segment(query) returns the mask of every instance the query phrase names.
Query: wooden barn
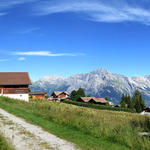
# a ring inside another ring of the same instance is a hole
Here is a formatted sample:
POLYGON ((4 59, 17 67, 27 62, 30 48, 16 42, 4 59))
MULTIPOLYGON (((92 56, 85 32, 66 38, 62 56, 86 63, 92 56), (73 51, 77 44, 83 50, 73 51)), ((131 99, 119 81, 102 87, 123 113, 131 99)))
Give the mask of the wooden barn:
POLYGON ((109 102, 103 98, 95 98, 93 99, 92 99, 88 102, 91 103, 102 105, 105 105, 109 102))
POLYGON ((81 97, 77 100, 80 102, 84 102, 87 103, 91 100, 95 98, 93 97, 81 97))
POLYGON ((32 97, 34 99, 46 99, 47 93, 45 92, 31 92, 29 93, 30 97, 32 97))
POLYGON ((4 96, 12 98, 17 99, 28 101, 29 101, 29 92, 28 88, 30 84, 31 86, 31 81, 29 76, 27 72, 0 72, 0 96, 4 96))
POLYGON ((87 97, 81 97, 77 100, 80 102, 91 103, 102 105, 105 105, 109 102, 103 98, 87 97))

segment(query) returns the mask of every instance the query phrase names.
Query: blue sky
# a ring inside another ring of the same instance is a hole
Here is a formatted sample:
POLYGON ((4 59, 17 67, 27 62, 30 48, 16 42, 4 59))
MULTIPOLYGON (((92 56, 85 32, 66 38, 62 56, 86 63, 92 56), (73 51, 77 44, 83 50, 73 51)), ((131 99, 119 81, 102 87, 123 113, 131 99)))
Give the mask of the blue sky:
POLYGON ((122 74, 129 76, 135 76, 139 75, 142 76, 150 74, 150 60, 149 62, 150 54, 150 0, 95 0, 17 0, 0 0, 0 67, 2 72, 12 71, 19 72, 25 71, 29 72, 32 80, 36 80, 46 75, 69 76, 78 73, 83 73, 98 69, 99 68, 105 68, 112 72, 122 74))

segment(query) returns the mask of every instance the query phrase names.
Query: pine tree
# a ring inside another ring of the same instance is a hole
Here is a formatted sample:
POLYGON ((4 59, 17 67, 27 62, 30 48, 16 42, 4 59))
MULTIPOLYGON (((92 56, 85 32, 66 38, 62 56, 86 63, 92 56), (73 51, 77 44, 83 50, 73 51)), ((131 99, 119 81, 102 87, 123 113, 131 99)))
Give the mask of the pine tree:
POLYGON ((70 96, 71 100, 76 101, 81 97, 85 97, 85 94, 84 89, 80 88, 76 91, 74 90, 72 91, 70 96))
POLYGON ((77 92, 77 96, 78 95, 81 97, 85 97, 85 94, 84 89, 80 88, 79 88, 77 92))
POLYGON ((139 101, 141 107, 141 111, 143 111, 144 110, 146 106, 144 101, 142 97, 142 94, 140 94, 139 101))
POLYGON ((140 92, 138 91, 140 90, 136 90, 133 96, 132 101, 132 105, 134 109, 135 107, 136 111, 137 112, 139 113, 142 112, 145 107, 145 103, 142 97, 142 93, 140 92))
POLYGON ((132 103, 131 96, 129 94, 128 99, 128 108, 133 108, 132 103))
POLYGON ((136 103, 138 102, 138 98, 140 95, 140 94, 139 90, 136 90, 132 98, 132 104, 134 108, 136 107, 134 106, 138 105, 136 103))
POLYGON ((106 95, 105 100, 109 101, 109 99, 106 95))
POLYGON ((124 94, 122 94, 121 102, 120 103, 121 107, 126 107, 126 99, 124 94))
POLYGON ((121 105, 120 103, 121 107, 125 108, 126 106, 126 105, 125 101, 122 101, 121 105))
POLYGON ((75 101, 74 100, 76 99, 77 91, 73 90, 70 95, 71 100, 75 101))

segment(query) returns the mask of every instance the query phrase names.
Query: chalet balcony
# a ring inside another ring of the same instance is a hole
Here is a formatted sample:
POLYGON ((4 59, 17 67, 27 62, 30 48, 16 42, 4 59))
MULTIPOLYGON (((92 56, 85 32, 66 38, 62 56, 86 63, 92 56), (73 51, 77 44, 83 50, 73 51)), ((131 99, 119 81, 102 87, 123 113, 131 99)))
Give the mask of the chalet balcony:
POLYGON ((0 93, 5 94, 25 94, 29 93, 28 88, 2 88, 4 89, 0 89, 0 93))

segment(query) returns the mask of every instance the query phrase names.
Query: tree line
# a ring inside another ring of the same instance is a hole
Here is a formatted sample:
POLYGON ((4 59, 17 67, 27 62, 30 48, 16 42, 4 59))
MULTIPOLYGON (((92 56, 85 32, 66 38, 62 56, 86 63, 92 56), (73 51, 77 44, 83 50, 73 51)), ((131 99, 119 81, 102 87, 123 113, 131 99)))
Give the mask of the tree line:
POLYGON ((70 96, 71 100, 76 101, 81 97, 86 97, 84 90, 85 89, 79 88, 77 91, 75 90, 72 91, 70 96))
POLYGON ((146 106, 142 96, 142 93, 138 90, 136 90, 132 98, 130 95, 124 94, 122 95, 121 102, 120 103, 121 107, 134 109, 137 110, 135 111, 139 113, 142 112, 145 108, 146 106))
MULTIPOLYGON (((135 111, 139 113, 143 111, 144 110, 146 106, 142 96, 142 93, 138 90, 137 89, 131 98, 131 96, 127 94, 123 94, 121 98, 120 106, 123 108, 135 109, 135 111)), ((86 95, 83 88, 79 88, 78 90, 73 90, 70 95, 71 100, 76 101, 81 97, 86 97, 86 95)), ((109 101, 108 97, 105 97, 106 100, 109 101)), ((87 97, 90 97, 90 95, 87 95, 87 97)))

